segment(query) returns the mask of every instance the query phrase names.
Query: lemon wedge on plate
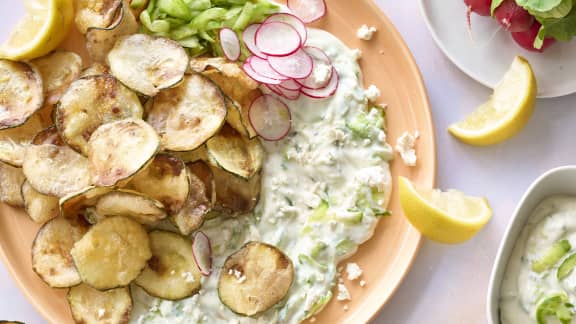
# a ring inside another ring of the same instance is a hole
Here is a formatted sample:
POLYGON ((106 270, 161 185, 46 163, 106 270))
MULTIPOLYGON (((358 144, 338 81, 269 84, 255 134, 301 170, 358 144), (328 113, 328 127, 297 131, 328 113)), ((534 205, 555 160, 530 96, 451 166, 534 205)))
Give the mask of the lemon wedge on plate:
POLYGON ((438 190, 424 190, 418 189, 407 179, 399 176, 399 186, 400 202, 405 215, 411 224, 426 237, 437 242, 454 244, 468 240, 476 234, 491 219, 492 211, 486 199, 467 196, 458 191, 452 190, 445 192, 438 190))
POLYGON ((537 91, 536 80, 532 68, 527 60, 522 57, 517 56, 499 84, 495 88, 491 99, 480 106, 463 120, 450 126, 448 131, 463 142, 473 145, 482 146, 499 143, 511 137, 520 131, 527 123, 533 113, 537 91))
POLYGON ((67 35, 73 20, 74 13, 73 4, 73 0, 25 0, 24 4, 26 11, 25 15, 14 28, 7 41, 0 46, 0 58, 4 58, 12 60, 27 60, 42 56, 55 49, 64 39, 67 35))

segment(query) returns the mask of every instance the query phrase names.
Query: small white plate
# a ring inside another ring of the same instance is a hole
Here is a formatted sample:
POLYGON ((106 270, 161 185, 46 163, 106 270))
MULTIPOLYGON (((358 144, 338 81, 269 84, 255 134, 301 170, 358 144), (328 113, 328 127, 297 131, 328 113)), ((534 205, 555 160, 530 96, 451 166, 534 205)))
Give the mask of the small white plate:
POLYGON ((536 75, 539 90, 538 97, 543 98, 564 96, 576 92, 576 41, 565 43, 556 43, 543 53, 536 53, 530 52, 518 46, 508 32, 500 28, 498 23, 493 19, 472 14, 472 33, 468 31, 466 19, 466 7, 463 0, 420 0, 421 10, 431 33, 437 44, 449 59, 465 73, 475 80, 488 87, 493 88, 502 77, 516 55, 521 55, 528 59, 532 66, 536 75))

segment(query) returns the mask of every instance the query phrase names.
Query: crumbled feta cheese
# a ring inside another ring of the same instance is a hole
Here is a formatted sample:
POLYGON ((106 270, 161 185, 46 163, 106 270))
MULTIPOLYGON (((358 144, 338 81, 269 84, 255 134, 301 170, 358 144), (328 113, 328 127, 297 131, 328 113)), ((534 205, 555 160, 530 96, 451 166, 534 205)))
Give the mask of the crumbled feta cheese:
POLYGON ((417 161, 415 146, 415 141, 419 136, 418 131, 413 135, 408 132, 404 132, 397 140, 396 144, 395 149, 400 155, 405 165, 410 166, 415 166, 417 161))
POLYGON ((338 290, 337 299, 339 301, 351 300, 351 297, 349 292, 347 288, 344 284, 340 283, 339 283, 337 287, 338 290))
POLYGON ((361 184, 377 188, 381 192, 383 192, 388 180, 387 173, 383 166, 372 166, 374 167, 369 167, 358 170, 355 176, 355 181, 361 184))
POLYGON ((101 307, 98 311, 97 316, 98 319, 102 319, 104 316, 106 312, 106 310, 102 308, 101 307))
POLYGON ((360 39, 368 41, 372 39, 373 35, 377 30, 375 27, 366 25, 364 23, 357 31, 356 36, 360 39))
POLYGON ((309 320, 310 323, 314 323, 316 320, 316 318, 315 317, 311 317, 309 320))
POLYGON ((366 89, 365 90, 365 95, 367 99, 371 102, 374 102, 380 97, 381 93, 380 89, 374 85, 372 84, 366 89))
POLYGON ((349 306, 348 305, 344 305, 343 309, 344 311, 348 311, 349 310, 349 306))
POLYGON ((320 84, 328 82, 329 78, 330 77, 332 72, 332 68, 331 65, 325 64, 320 64, 314 67, 313 78, 314 82, 320 84))
POLYGON ((317 195, 311 192, 307 192, 309 193, 305 193, 303 198, 304 202, 308 207, 315 208, 322 202, 322 199, 317 195))
POLYGON ((347 275, 347 279, 352 281, 357 279, 361 276, 363 272, 361 268, 359 267, 357 263, 351 262, 349 263, 347 263, 346 268, 347 275))
POLYGON ((182 278, 184 278, 186 282, 191 283, 195 282, 195 279, 192 273, 190 272, 184 272, 181 274, 182 278))
POLYGON ((168 316, 172 310, 172 305, 170 301, 162 301, 160 304, 159 311, 160 309, 160 314, 163 316, 168 316))
POLYGON ((351 52, 352 57, 357 61, 358 60, 362 57, 362 51, 360 49, 356 48, 357 49, 352 49, 351 52))
POLYGON ((228 273, 229 275, 233 275, 237 280, 239 283, 243 283, 246 279, 245 275, 242 272, 235 269, 229 269, 228 273))
POLYGON ((386 135, 384 131, 382 130, 380 130, 378 134, 378 140, 383 143, 387 142, 386 141, 386 135))
POLYGON ((364 146, 368 146, 373 142, 369 139, 367 138, 363 140, 362 143, 364 146))
POLYGON ((366 281, 364 280, 360 280, 359 285, 362 287, 366 286, 366 281))

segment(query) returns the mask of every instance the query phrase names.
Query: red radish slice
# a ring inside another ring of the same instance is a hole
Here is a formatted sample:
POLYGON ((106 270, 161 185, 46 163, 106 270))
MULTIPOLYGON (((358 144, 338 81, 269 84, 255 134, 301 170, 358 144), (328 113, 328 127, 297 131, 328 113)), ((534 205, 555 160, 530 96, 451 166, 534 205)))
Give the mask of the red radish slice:
POLYGON ((310 23, 320 19, 326 15, 327 10, 325 0, 288 0, 287 5, 290 10, 305 23, 310 23))
POLYGON ((254 55, 259 57, 262 58, 266 59, 268 55, 265 54, 260 51, 256 45, 255 39, 255 35, 258 29, 261 25, 262 24, 250 24, 244 31, 242 35, 243 41, 248 50, 254 55))
POLYGON ((312 89, 319 89, 324 87, 327 85, 331 78, 333 70, 331 62, 328 56, 321 49, 314 47, 304 47, 304 51, 310 55, 314 61, 313 66, 313 72, 307 78, 301 79, 296 79, 295 81, 304 87, 312 89))
POLYGON ((270 84, 266 84, 266 87, 272 91, 274 93, 280 96, 284 96, 279 86, 270 84))
POLYGON ((276 79, 268 78, 261 75, 255 71, 254 70, 250 64, 250 60, 247 60, 243 65, 243 69, 246 74, 253 79, 258 82, 268 84, 279 84, 283 81, 276 79))
POLYGON ((225 56, 231 61, 235 61, 240 58, 241 52, 240 42, 236 33, 232 29, 228 28, 221 28, 219 34, 220 40, 220 44, 223 50, 225 56))
POLYGON ((205 276, 209 276, 212 271, 212 255, 211 244, 209 238, 202 232, 200 231, 195 233, 192 245, 193 255, 199 270, 205 276))
POLYGON ((287 99, 291 100, 295 100, 299 98, 301 93, 300 90, 291 90, 280 87, 282 86, 277 86, 277 87, 281 92, 282 93, 281 95, 287 99))
POLYGON ((298 83, 292 79, 288 79, 279 84, 278 86, 285 89, 290 90, 300 90, 300 89, 302 86, 298 83))
POLYGON ((267 59, 270 65, 274 70, 280 74, 290 78, 299 79, 305 78, 309 76, 312 72, 313 68, 313 61, 312 57, 302 50, 299 50, 294 53, 290 55, 281 57, 275 56, 271 56, 267 59))
POLYGON ((288 77, 283 76, 278 73, 272 68, 267 60, 256 56, 251 56, 249 59, 249 63, 254 71, 264 77, 283 81, 284 80, 288 80, 288 77))
POLYGON ((250 123, 260 137, 268 141, 277 141, 285 137, 289 133, 291 126, 291 116, 289 108, 285 103, 271 95, 262 95, 254 100, 250 107, 248 114, 250 123))
POLYGON ((320 89, 316 89, 302 88, 301 91, 303 94, 309 97, 318 99, 325 98, 332 96, 336 91, 338 87, 339 81, 339 77, 337 71, 333 68, 334 69, 330 80, 326 87, 320 89))
POLYGON ((299 50, 302 44, 302 41, 298 32, 291 25, 281 22, 269 22, 261 25, 256 32, 255 37, 255 43, 258 49, 265 54, 273 56, 287 56, 299 50))
POLYGON ((299 18, 291 14, 287 13, 278 13, 270 16, 262 23, 277 22, 282 22, 288 24, 294 28, 298 32, 301 39, 301 44, 305 44, 307 39, 307 30, 305 25, 303 21, 299 18))

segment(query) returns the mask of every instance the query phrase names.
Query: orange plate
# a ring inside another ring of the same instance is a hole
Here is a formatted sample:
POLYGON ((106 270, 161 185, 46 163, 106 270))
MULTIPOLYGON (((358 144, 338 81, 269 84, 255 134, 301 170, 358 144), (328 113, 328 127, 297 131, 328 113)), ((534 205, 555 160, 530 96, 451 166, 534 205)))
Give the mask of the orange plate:
MULTIPOLYGON (((398 157, 392 164, 392 173, 395 180, 400 175, 406 176, 422 187, 433 187, 436 164, 434 130, 426 91, 417 67, 409 51, 398 32, 371 0, 328 0, 328 15, 315 25, 336 35, 352 48, 360 48, 363 52, 361 61, 366 84, 376 84, 382 91, 381 101, 389 105, 387 113, 389 143, 393 143, 403 131, 419 131, 420 137, 417 144, 418 166, 414 168, 405 167, 398 157), (371 41, 361 41, 355 37, 356 30, 363 24, 376 26, 378 30, 371 41)), ((409 269, 417 252, 421 236, 403 217, 399 204, 395 185, 390 206, 393 215, 381 221, 375 232, 374 237, 360 247, 359 252, 350 260, 358 263, 364 271, 363 278, 368 284, 361 289, 357 282, 347 283, 352 296, 348 311, 343 311, 343 304, 334 299, 316 318, 316 323, 363 323, 369 321, 392 295, 409 269)), ((66 290, 51 289, 39 279, 31 269, 30 253, 32 241, 39 226, 35 224, 21 211, 5 206, 0 206, 0 254, 10 272, 29 300, 49 322, 61 324, 72 322, 65 296, 66 290)), ((64 47, 85 53, 78 34, 74 33, 67 41, 64 47)))

